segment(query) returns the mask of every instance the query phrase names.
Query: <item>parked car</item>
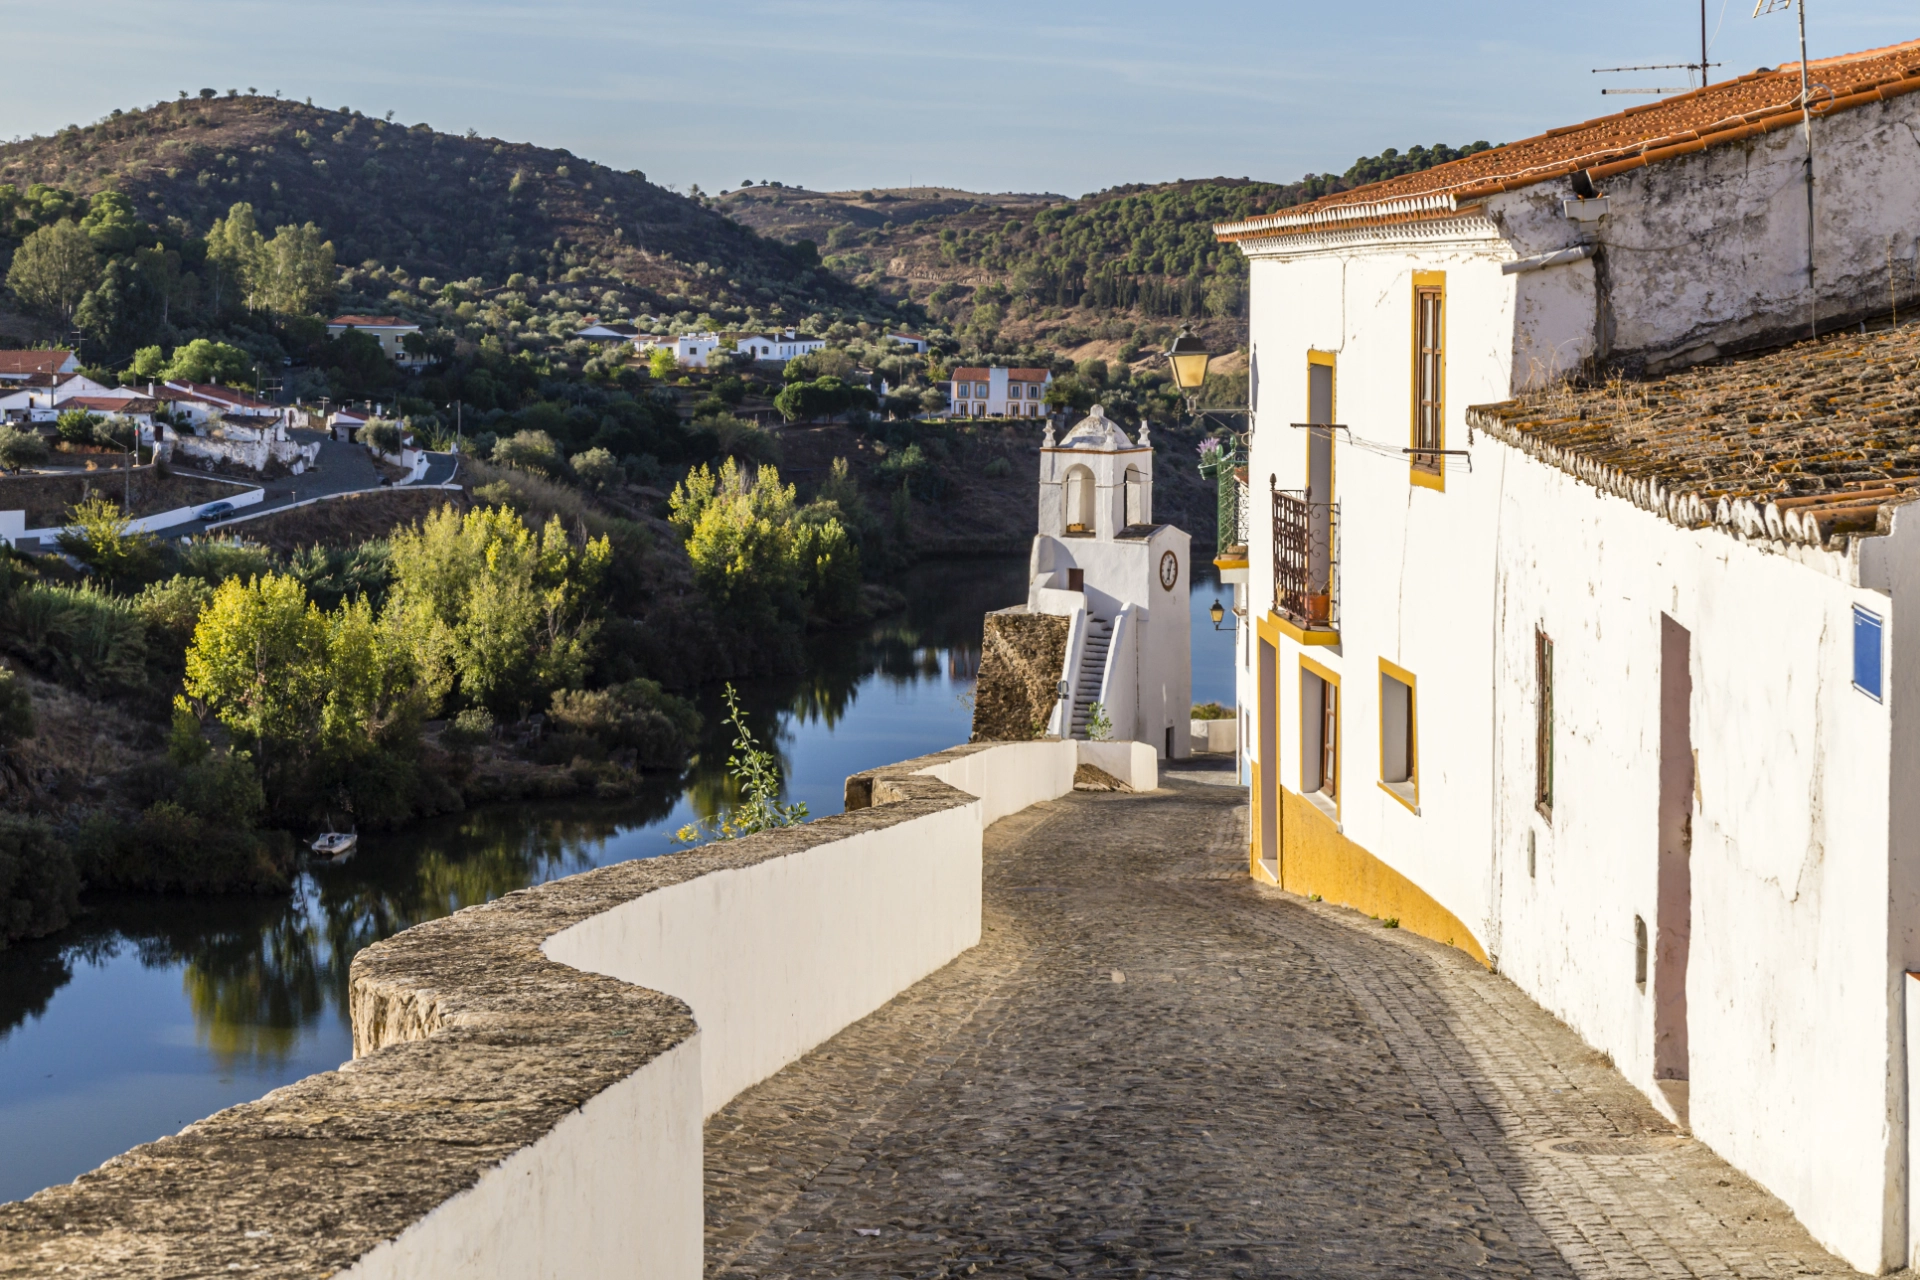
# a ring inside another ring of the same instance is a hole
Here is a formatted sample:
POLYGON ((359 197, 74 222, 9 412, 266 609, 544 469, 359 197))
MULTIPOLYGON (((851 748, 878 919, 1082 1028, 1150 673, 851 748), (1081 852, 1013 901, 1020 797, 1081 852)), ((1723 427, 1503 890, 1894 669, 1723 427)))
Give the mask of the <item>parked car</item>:
POLYGON ((204 521, 216 520, 231 514, 237 509, 231 501, 218 501, 201 508, 197 513, 198 518, 204 521))

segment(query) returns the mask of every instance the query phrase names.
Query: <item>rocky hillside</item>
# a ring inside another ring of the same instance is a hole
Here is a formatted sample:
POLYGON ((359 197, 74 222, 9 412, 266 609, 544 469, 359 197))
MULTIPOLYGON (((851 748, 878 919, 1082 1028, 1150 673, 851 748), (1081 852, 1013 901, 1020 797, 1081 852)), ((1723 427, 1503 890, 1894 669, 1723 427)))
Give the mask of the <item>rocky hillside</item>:
POLYGON ((629 294, 633 312, 712 312, 717 316, 779 306, 783 315, 885 313, 851 281, 818 269, 810 253, 765 237, 693 199, 667 191, 636 171, 617 171, 563 151, 477 135, 457 136, 360 114, 250 94, 219 96, 201 96, 113 114, 97 123, 0 146, 0 196, 16 196, 0 214, 0 256, 10 251, 32 227, 35 203, 22 198, 37 183, 83 196, 114 188, 129 197, 157 237, 179 242, 202 234, 236 202, 250 202, 262 227, 313 221, 333 242, 341 266, 398 268, 411 277, 496 284, 518 271, 553 280, 572 270, 629 294))

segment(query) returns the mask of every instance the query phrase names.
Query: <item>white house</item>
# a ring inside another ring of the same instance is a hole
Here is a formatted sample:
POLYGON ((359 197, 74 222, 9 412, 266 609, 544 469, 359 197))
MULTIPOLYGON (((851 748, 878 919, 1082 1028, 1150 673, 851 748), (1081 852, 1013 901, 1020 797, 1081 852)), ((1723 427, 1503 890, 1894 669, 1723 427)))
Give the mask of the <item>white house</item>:
POLYGON ((574 337, 592 341, 632 342, 640 336, 637 327, 631 324, 620 322, 605 322, 591 321, 575 332, 574 337))
POLYGON ((949 387, 949 400, 953 416, 972 417, 1045 417, 1044 392, 1053 379, 1049 370, 1038 368, 997 367, 961 367, 953 370, 949 387))
POLYGON ((903 332, 889 332, 884 335, 884 341, 911 347, 916 353, 924 355, 929 349, 929 339, 922 335, 915 333, 903 332))
POLYGON ((785 361, 823 349, 827 344, 823 338, 799 335, 792 328, 783 331, 769 334, 749 334, 736 340, 734 350, 757 361, 785 361))
POLYGON ((407 352, 404 341, 407 335, 420 333, 421 326, 391 316, 375 317, 359 315, 342 315, 334 318, 327 323, 328 336, 336 336, 349 330, 358 330, 376 338, 383 352, 396 364, 410 368, 424 367, 428 362, 427 357, 407 352))
POLYGON ((647 353, 657 349, 672 350, 677 364, 683 367, 696 368, 706 367, 712 354, 723 346, 723 339, 717 333, 705 332, 670 336, 636 336, 633 340, 637 351, 647 353))
POLYGON ((63 349, 27 349, 23 350, 0 350, 0 385, 22 383, 36 376, 75 374, 81 366, 74 351, 63 349))
POLYGON ((285 441, 292 422, 293 408, 261 400, 249 393, 215 384, 203 384, 184 381, 168 381, 157 385, 149 383, 148 395, 170 402, 176 415, 182 417, 197 430, 204 428, 214 413, 227 425, 247 427, 263 431, 272 439, 285 441))
POLYGON ((106 386, 83 375, 70 373, 50 374, 36 374, 13 383, 0 384, 0 418, 36 422, 53 421, 69 402, 76 397, 101 397, 109 399, 136 399, 140 393, 124 388, 106 386))
POLYGON ((1249 526, 1243 558, 1221 558, 1243 614, 1238 687, 1252 804, 1249 872, 1453 944, 1505 974, 1609 1057, 1661 1109, 1780 1197, 1827 1247, 1868 1272, 1908 1265, 1920 1224, 1907 1095, 1920 953, 1920 736, 1920 641, 1920 513, 1904 505, 1920 472, 1920 333, 1856 331, 1916 302, 1914 209, 1920 206, 1920 42, 1816 64, 1817 218, 1810 278, 1798 67, 1759 73, 1215 231, 1251 260, 1249 526), (1807 334, 1811 298, 1827 340, 1763 353, 1807 334))
POLYGON ((1032 543, 1027 611, 1070 618, 1062 675, 1067 694, 1056 705, 1048 731, 1062 737, 1087 738, 1091 708, 1098 703, 1111 726, 1111 738, 1148 743, 1163 758, 1185 758, 1190 753, 1191 632, 1187 606, 1190 537, 1184 530, 1152 520, 1153 449, 1145 426, 1137 443, 1097 407, 1056 444, 1050 424, 1040 452, 1038 531, 1032 543))

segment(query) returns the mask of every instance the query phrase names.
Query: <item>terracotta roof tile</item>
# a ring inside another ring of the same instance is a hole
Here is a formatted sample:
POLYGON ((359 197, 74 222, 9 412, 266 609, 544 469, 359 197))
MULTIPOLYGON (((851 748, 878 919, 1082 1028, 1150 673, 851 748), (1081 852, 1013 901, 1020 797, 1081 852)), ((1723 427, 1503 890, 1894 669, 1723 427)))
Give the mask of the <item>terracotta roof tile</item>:
MULTIPOLYGON (((1443 165, 1326 196, 1310 203, 1214 228, 1222 241, 1307 233, 1322 226, 1401 221, 1457 213, 1466 202, 1585 171, 1598 181, 1636 167, 1799 124, 1799 63, 1748 75, 1471 155, 1443 165)), ((1897 45, 1809 62, 1817 117, 1920 90, 1920 39, 1897 45)))
POLYGON ((1781 527, 1770 535, 1823 544, 1836 528, 1810 526, 1842 503, 1840 533, 1873 532, 1881 505, 1920 496, 1920 322, 1872 333, 1839 335, 1758 355, 1694 367, 1663 378, 1577 390, 1561 389, 1468 409, 1468 422, 1506 442, 1686 524, 1721 524, 1751 532, 1771 519, 1781 527), (1803 528, 1797 537, 1785 517, 1796 510, 1803 528))
POLYGON ((48 374, 55 372, 73 357, 73 351, 51 349, 47 350, 0 350, 0 375, 18 376, 37 373, 48 374))
POLYGON ((331 326, 379 327, 397 327, 415 328, 419 327, 394 316, 373 317, 358 315, 345 315, 335 317, 327 323, 331 326))

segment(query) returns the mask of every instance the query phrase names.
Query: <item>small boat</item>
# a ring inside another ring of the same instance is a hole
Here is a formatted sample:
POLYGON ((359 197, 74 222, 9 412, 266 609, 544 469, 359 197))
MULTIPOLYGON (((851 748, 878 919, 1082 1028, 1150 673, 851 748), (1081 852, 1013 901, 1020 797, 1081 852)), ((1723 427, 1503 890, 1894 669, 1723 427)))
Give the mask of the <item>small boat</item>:
POLYGON ((345 861, 353 852, 357 846, 357 833, 330 831, 322 834, 312 841, 310 846, 315 856, 330 862, 337 863, 345 861))

